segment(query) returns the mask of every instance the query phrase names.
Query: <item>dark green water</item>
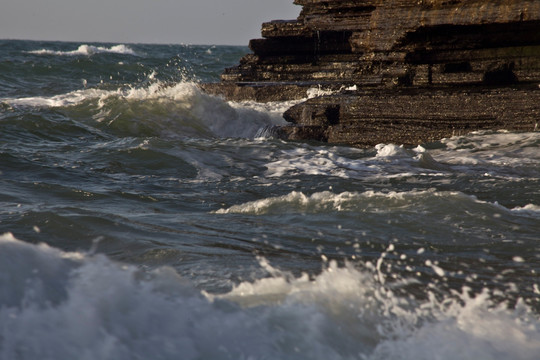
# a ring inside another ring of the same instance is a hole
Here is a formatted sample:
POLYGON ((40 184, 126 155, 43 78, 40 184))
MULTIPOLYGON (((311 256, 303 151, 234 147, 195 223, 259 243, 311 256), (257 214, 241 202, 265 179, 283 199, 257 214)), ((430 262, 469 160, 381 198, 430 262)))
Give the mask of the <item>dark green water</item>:
POLYGON ((281 113, 291 104, 230 103, 200 92, 197 82, 217 81, 224 68, 236 64, 248 48, 219 46, 84 44, 51 42, 0 41, 0 235, 0 280, 0 359, 435 359, 537 359, 540 348, 540 133, 483 132, 407 149, 389 143, 363 149, 281 141, 264 136, 267 127, 282 123, 281 113))

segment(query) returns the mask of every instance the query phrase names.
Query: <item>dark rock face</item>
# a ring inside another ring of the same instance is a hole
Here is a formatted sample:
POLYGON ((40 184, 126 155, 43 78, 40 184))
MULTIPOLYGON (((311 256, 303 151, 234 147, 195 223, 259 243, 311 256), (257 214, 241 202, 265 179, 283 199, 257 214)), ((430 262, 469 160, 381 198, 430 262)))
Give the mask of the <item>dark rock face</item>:
POLYGON ((411 145, 426 143, 479 130, 495 130, 534 131, 540 114, 539 110, 540 94, 535 84, 533 88, 524 87, 516 88, 443 88, 410 88, 381 90, 376 93, 369 91, 360 91, 353 93, 310 99, 286 111, 284 115, 285 119, 295 124, 310 128, 310 132, 318 135, 310 137, 290 126, 284 128, 284 137, 294 140, 304 140, 310 138, 315 140, 366 147, 382 143, 393 143, 411 145))
POLYGON ((309 139, 369 147, 382 141, 412 145, 482 129, 536 131, 540 107, 540 0, 293 0, 303 8, 298 19, 289 21, 272 21, 262 25, 262 39, 251 40, 250 44, 253 54, 246 55, 236 67, 224 70, 221 83, 202 85, 205 90, 235 100, 279 101, 306 98, 306 90, 315 86, 336 90, 335 95, 317 97, 296 105, 285 113, 285 118, 293 124, 280 130, 283 137, 296 140, 309 139))

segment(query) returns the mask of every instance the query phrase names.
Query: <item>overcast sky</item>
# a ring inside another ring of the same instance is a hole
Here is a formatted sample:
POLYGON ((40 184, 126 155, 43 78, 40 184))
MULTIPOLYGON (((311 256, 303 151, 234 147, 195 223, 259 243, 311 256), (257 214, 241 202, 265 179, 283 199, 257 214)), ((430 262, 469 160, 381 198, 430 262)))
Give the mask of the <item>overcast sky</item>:
POLYGON ((247 45, 249 39, 260 37, 260 27, 262 22, 278 19, 295 19, 299 14, 301 8, 293 4, 293 0, 2 0, 0 7, 0 39, 56 40, 85 42, 148 43, 216 44, 247 45))

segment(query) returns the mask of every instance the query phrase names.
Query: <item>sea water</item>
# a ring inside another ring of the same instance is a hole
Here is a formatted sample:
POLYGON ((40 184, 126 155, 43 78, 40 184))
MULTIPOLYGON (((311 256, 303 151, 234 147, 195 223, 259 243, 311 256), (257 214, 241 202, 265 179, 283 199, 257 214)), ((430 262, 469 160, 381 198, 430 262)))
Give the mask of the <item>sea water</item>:
POLYGON ((0 360, 13 359, 539 359, 540 350, 540 133, 479 132, 410 148, 388 143, 362 149, 311 142, 288 142, 273 138, 264 130, 284 123, 282 112, 294 103, 229 102, 201 92, 196 83, 217 81, 224 68, 234 65, 249 50, 245 47, 0 41, 0 360))

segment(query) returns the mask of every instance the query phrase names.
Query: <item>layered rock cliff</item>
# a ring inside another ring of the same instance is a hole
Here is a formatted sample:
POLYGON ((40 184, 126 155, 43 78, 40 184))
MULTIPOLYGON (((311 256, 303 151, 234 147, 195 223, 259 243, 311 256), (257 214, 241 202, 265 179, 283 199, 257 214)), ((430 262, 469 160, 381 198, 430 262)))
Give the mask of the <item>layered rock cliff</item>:
POLYGON ((203 85, 206 91, 235 100, 252 99, 260 101, 285 100, 306 98, 306 90, 315 87, 334 90, 336 94, 310 99, 291 108, 283 115, 292 125, 281 128, 277 133, 284 138, 299 140, 309 139, 362 146, 386 142, 414 145, 476 130, 497 129, 536 131, 540 107, 540 0, 293 0, 303 8, 297 20, 268 22, 262 25, 262 39, 251 40, 249 45, 253 53, 245 56, 236 67, 224 70, 221 83, 203 85))

